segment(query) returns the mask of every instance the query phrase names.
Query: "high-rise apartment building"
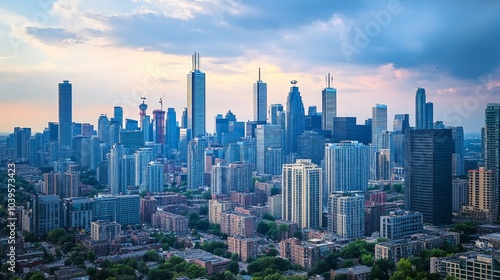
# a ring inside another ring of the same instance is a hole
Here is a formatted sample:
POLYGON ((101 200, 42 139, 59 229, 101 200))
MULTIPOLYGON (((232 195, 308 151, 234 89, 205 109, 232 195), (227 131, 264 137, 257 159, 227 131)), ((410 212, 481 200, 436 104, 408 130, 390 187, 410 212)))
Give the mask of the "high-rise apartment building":
POLYGON ((485 166, 486 170, 495 172, 495 197, 496 205, 500 208, 500 201, 499 203, 500 195, 500 132, 500 103, 488 103, 485 112, 484 146, 484 158, 485 166))
POLYGON ((376 104, 372 106, 372 144, 376 145, 379 151, 381 149, 382 145, 382 133, 387 130, 387 105, 383 104, 376 104))
POLYGON ((321 168, 314 164, 308 159, 298 159, 295 164, 287 164, 283 165, 282 180, 282 196, 283 200, 282 209, 282 216, 283 220, 288 221, 297 222, 301 228, 320 228, 322 224, 322 172, 321 168))
POLYGON ((474 219, 492 222, 497 219, 498 213, 498 203, 496 199, 497 189, 496 175, 494 171, 490 171, 483 167, 480 167, 479 170, 469 170, 469 194, 468 196, 469 200, 468 205, 463 207, 463 215, 474 219))
POLYGON ((187 170, 187 188, 192 189, 205 186, 205 150, 208 146, 207 140, 204 137, 200 138, 197 137, 190 141, 188 145, 187 170))
POLYGON ((154 160, 153 148, 141 148, 134 153, 135 158, 135 185, 138 186, 141 192, 146 190, 147 183, 147 164, 154 160))
POLYGON ((365 228, 364 196, 361 192, 360 192, 336 192, 329 196, 328 211, 329 209, 329 222, 328 224, 329 230, 343 238, 352 239, 362 238, 364 236, 365 228))
POLYGON ((324 162, 325 168, 325 178, 329 195, 335 191, 364 191, 368 188, 369 168, 369 147, 355 141, 344 141, 340 143, 327 144, 325 147, 325 158, 324 162))

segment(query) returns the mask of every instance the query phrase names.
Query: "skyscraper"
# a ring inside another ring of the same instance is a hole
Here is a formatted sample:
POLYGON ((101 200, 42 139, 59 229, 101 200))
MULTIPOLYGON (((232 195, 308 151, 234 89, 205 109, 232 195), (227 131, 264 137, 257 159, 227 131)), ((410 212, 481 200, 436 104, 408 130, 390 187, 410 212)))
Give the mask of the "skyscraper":
POLYGON ((416 92, 415 103, 415 119, 416 123, 415 125, 415 129, 422 129, 426 128, 427 124, 426 117, 426 98, 425 89, 423 88, 418 87, 416 92))
POLYGON ((165 134, 166 136, 165 127, 165 111, 161 110, 154 110, 153 113, 154 122, 155 136, 155 143, 164 144, 165 144, 165 134))
POLYGON ((258 80, 254 83, 253 88, 253 117, 255 121, 260 121, 267 122, 267 84, 261 80, 261 73, 259 68, 258 80))
POLYGON ((146 191, 151 192, 160 193, 158 192, 163 192, 164 183, 163 174, 164 164, 159 163, 155 161, 151 161, 151 162, 147 164, 147 170, 146 174, 147 176, 146 180, 147 182, 147 186, 146 191))
POLYGON ((125 147, 119 144, 115 144, 110 152, 109 175, 108 174, 110 193, 115 194, 126 193, 125 186, 121 186, 121 161, 123 157, 127 152, 125 147))
POLYGON ((140 111, 139 116, 140 114, 140 122, 141 128, 142 130, 146 129, 143 125, 144 119, 147 114, 147 110, 148 106, 145 102, 146 98, 144 97, 142 97, 142 102, 139 106, 140 111))
POLYGON ((405 143, 406 147, 405 176, 405 205, 407 210, 421 212, 424 218, 424 222, 439 225, 451 223, 452 215, 452 153, 453 147, 452 134, 450 129, 422 129, 418 130, 410 130, 406 135, 405 143))
POLYGON ((190 141, 188 145, 187 168, 187 189, 193 189, 205 186, 205 182, 204 178, 205 172, 205 150, 208 145, 206 140, 203 136, 202 138, 197 137, 190 141))
POLYGON ((109 149, 110 145, 110 122, 108 118, 105 114, 101 114, 99 117, 98 122, 98 137, 100 141, 105 143, 109 149))
POLYGON ((500 195, 500 126, 500 103, 488 103, 485 112, 484 146, 484 152, 485 166, 486 170, 495 172, 495 183, 496 181, 495 190, 495 201, 497 206, 500 207, 499 199, 500 195))
POLYGON ((148 163, 154 160, 153 148, 141 148, 134 153, 135 158, 135 185, 138 186, 141 192, 147 190, 147 167, 148 163))
POLYGON ((393 125, 393 133, 400 133, 404 134, 405 133, 410 129, 409 120, 409 114, 396 114, 394 118, 393 125))
POLYGON ((333 118, 337 117, 337 96, 336 89, 331 87, 331 81, 330 74, 328 72, 327 82, 327 86, 322 92, 322 130, 329 130, 332 134, 334 127, 333 118))
POLYGON ((257 125, 255 130, 256 146, 256 168, 257 172, 261 173, 265 173, 268 165, 267 161, 266 154, 269 148, 282 149, 283 147, 283 130, 280 125, 257 125))
POLYGON ((271 124, 276 124, 281 125, 284 129, 284 124, 283 115, 284 111, 283 110, 283 105, 281 104, 271 104, 269 107, 269 119, 268 123, 271 124))
POLYGON ((120 106, 114 106, 114 115, 113 119, 119 124, 120 128, 123 128, 123 108, 120 106))
POLYGON ((343 238, 352 239, 362 238, 364 236, 365 226, 364 197, 362 193, 358 192, 337 192, 329 196, 328 210, 329 208, 329 230, 343 238))
POLYGON ((328 144, 325 147, 325 158, 324 162, 325 166, 325 178, 328 192, 327 196, 331 195, 334 191, 364 191, 368 188, 369 170, 369 147, 355 141, 344 141, 340 143, 328 144))
POLYGON ((196 51, 192 57, 192 71, 187 76, 187 128, 192 130, 192 137, 198 137, 205 136, 206 130, 205 124, 206 116, 206 97, 205 74, 199 70, 200 63, 199 56, 196 51))
POLYGON ((72 84, 68 81, 64 79, 63 83, 59 83, 58 105, 59 111, 59 150, 62 147, 67 147, 71 146, 72 128, 72 84))
POLYGON ((291 83, 290 91, 287 99, 286 108, 285 131, 286 129, 286 154, 297 151, 297 140, 298 136, 304 131, 305 121, 305 117, 304 106, 300 94, 299 89, 296 85, 297 81, 293 80, 291 83))
POLYGON ((372 108, 372 144, 377 145, 377 150, 380 150, 382 146, 382 139, 381 137, 383 132, 388 130, 387 129, 387 105, 383 104, 375 104, 372 108))
POLYGON ((453 154, 453 175, 456 176, 460 176, 465 174, 464 159, 465 153, 464 136, 464 132, 463 127, 459 126, 460 127, 450 127, 452 130, 452 138, 454 143, 453 154))
POLYGON ((179 128, 177 127, 176 116, 175 108, 168 108, 167 111, 166 137, 166 141, 170 149, 177 149, 178 145, 179 137, 179 128))
POLYGON ((433 103, 431 102, 427 102, 425 105, 425 113, 426 117, 425 122, 426 120, 426 127, 424 128, 431 129, 434 127, 433 120, 433 103))
POLYGON ((322 173, 321 168, 314 164, 308 159, 298 159, 295 164, 287 164, 283 165, 282 180, 282 193, 283 197, 282 214, 282 220, 296 222, 302 228, 320 228, 322 225, 322 173))

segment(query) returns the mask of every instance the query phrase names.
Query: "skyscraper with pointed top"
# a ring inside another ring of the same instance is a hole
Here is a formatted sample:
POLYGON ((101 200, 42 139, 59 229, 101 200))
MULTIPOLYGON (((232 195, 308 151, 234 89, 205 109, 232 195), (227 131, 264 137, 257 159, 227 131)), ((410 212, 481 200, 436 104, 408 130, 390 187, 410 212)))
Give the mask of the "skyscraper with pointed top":
POLYGON ((292 153, 297 151, 297 140, 298 136, 304 131, 305 123, 305 114, 304 107, 299 90, 299 89, 296 85, 297 81, 293 80, 291 83, 290 91, 287 99, 286 108, 285 128, 286 132, 286 154, 292 153))
POLYGON ((267 84, 261 80, 261 71, 259 67, 258 80, 254 83, 253 88, 253 117, 255 121, 262 121, 267 122, 267 84))
POLYGON ((192 130, 192 137, 200 137, 205 135, 206 131, 206 92, 205 73, 200 71, 200 62, 199 55, 195 52, 192 58, 192 70, 187 76, 187 128, 192 130))
POLYGON ((333 129, 334 123, 333 119, 337 116, 337 93, 335 88, 331 87, 331 83, 333 79, 328 72, 327 81, 327 86, 322 92, 322 129, 327 130, 333 133, 333 129))

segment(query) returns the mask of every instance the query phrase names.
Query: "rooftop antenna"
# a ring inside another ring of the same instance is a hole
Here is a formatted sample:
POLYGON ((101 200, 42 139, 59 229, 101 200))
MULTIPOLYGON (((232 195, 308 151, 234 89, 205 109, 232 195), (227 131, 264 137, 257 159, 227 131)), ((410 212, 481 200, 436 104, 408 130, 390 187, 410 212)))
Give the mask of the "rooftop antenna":
POLYGON ((162 107, 163 103, 163 99, 165 95, 164 93, 163 95, 159 100, 159 102, 161 106, 161 111, 163 111, 162 107))
POLYGON ((146 97, 142 96, 144 97, 141 97, 143 105, 145 103, 146 97))
POLYGON ((259 66, 258 71, 258 80, 261 81, 261 70, 259 66))
POLYGON ((197 70, 201 69, 200 68, 200 63, 199 52, 197 55, 197 70))

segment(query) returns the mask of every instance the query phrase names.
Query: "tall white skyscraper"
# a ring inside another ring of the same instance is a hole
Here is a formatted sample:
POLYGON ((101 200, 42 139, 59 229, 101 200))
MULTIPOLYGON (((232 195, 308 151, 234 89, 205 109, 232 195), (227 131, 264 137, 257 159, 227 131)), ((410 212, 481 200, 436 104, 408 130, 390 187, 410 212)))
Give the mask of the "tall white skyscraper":
POLYGON ((199 70, 200 66, 199 54, 195 52, 192 58, 192 71, 187 76, 187 128, 192 130, 192 137, 198 137, 205 136, 206 132, 206 95, 205 74, 199 70))
POLYGON ((121 185, 125 190, 129 187, 135 187, 136 185, 135 174, 136 174, 135 169, 135 156, 133 155, 124 155, 121 160, 121 175, 120 179, 121 181, 121 185))
POLYGON ((387 105, 383 104, 376 104, 372 106, 372 144, 377 145, 377 148, 379 151, 382 146, 382 133, 387 130, 387 105))
POLYGON ((259 67, 259 75, 258 80, 253 85, 253 117, 255 121, 260 121, 267 122, 267 83, 261 81, 261 73, 259 67))
POLYGON ((266 173, 266 155, 269 149, 270 148, 283 149, 283 136, 284 131, 280 125, 257 125, 255 130, 256 142, 256 168, 257 172, 262 173, 266 173))
POLYGON ((151 162, 147 164, 147 179, 146 177, 147 182, 146 191, 151 192, 163 192, 164 180, 163 176, 164 164, 159 163, 155 161, 151 161, 151 162))
POLYGON ((188 147, 187 170, 187 188, 191 189, 205 186, 205 182, 204 178, 205 172, 205 150, 208 146, 207 141, 204 137, 199 138, 197 137, 188 143, 188 147))
POLYGON ((123 156, 127 154, 127 150, 125 146, 118 144, 114 144, 110 152, 109 173, 108 177, 109 179, 109 186, 111 194, 116 194, 125 193, 125 187, 121 185, 121 161, 123 156))
POLYGON ((333 134, 333 125, 334 127, 333 118, 337 116, 337 93, 336 89, 331 87, 331 81, 334 77, 330 77, 330 73, 328 73, 327 82, 327 86, 322 92, 322 129, 331 131, 333 134))
POLYGON ((139 189, 141 192, 146 190, 147 181, 146 179, 147 167, 148 163, 154 160, 153 149, 151 148, 140 148, 140 149, 136 151, 134 155, 135 157, 135 185, 139 187, 139 189))
POLYGON ((287 164, 283 165, 282 180, 282 197, 283 201, 282 210, 282 219, 288 221, 297 222, 300 228, 320 228, 322 225, 322 172, 321 168, 314 164, 308 159, 298 159, 295 164, 287 164))
POLYGON ((334 194, 329 197, 329 217, 330 215, 329 230, 343 238, 351 239, 355 239, 364 237, 365 226, 364 197, 363 193, 359 192, 347 192, 343 193, 339 192, 334 194))
POLYGON ((325 147, 325 158, 324 162, 325 168, 325 178, 329 195, 335 191, 364 191, 368 188, 369 170, 369 147, 355 141, 343 141, 340 143, 327 144, 325 147))

